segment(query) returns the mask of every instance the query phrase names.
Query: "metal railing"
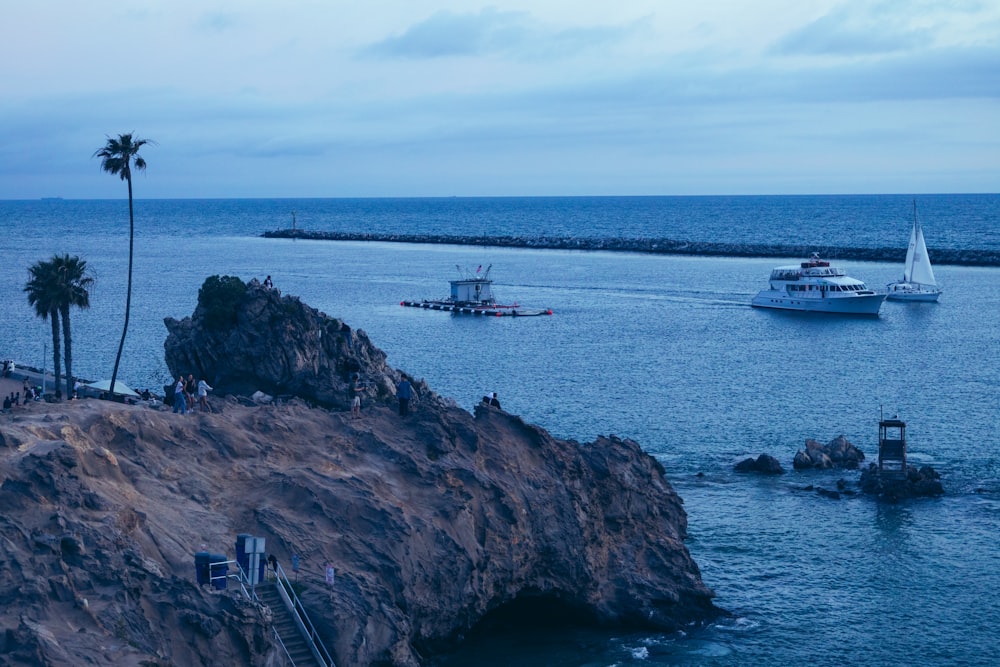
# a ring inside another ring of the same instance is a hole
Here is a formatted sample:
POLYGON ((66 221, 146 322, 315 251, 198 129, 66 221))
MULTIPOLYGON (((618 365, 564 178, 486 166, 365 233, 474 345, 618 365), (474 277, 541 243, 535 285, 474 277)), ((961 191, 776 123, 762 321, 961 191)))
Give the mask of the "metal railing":
POLYGON ((276 576, 276 584, 283 601, 291 612, 300 630, 309 643, 314 656, 323 667, 335 667, 335 663, 327 650, 300 600, 294 590, 291 583, 285 574, 280 564, 275 563, 274 572, 276 576))
MULTIPOLYGON (((313 655, 322 667, 336 667, 333 660, 318 634, 305 608, 298 597, 280 564, 275 563, 274 570, 276 588, 286 607, 292 613, 293 618, 303 637, 307 642, 313 655)), ((234 559, 209 564, 209 584, 214 586, 216 581, 230 578, 238 581, 241 591, 246 598, 260 604, 264 604, 256 593, 255 585, 251 583, 247 574, 240 563, 234 559), (227 574, 213 575, 214 568, 222 565, 227 566, 227 574), (232 575, 228 573, 229 566, 235 564, 235 571, 232 575)), ((272 625, 272 632, 292 666, 295 667, 295 663, 276 628, 272 625)))
MULTIPOLYGON (((235 579, 238 583, 243 594, 247 599, 262 605, 265 604, 256 593, 255 585, 250 583, 248 575, 239 562, 234 560, 211 563, 210 568, 214 566, 223 565, 229 566, 235 564, 237 570, 232 574, 212 575, 210 569, 209 584, 214 586, 214 582, 221 579, 235 579)), ((297 666, 287 647, 281 638, 277 629, 272 623, 271 628, 274 638, 284 653, 289 663, 293 667, 297 666)), ((334 667, 331 660, 328 667, 334 667)))
POLYGON ((274 637, 278 644, 282 649, 292 667, 296 667, 295 662, 290 653, 287 647, 286 647, 279 634, 276 627, 273 624, 271 628, 274 637))

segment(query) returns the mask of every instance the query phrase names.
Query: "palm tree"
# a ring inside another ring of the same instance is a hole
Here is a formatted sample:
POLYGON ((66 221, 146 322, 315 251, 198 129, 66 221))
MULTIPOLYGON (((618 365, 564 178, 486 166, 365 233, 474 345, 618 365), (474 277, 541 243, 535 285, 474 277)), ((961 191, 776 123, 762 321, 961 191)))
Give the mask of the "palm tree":
POLYGON ((134 233, 133 196, 132 181, 132 167, 140 171, 146 169, 146 162, 138 153, 140 148, 151 141, 132 137, 132 133, 121 134, 116 138, 108 136, 106 145, 94 153, 94 157, 102 158, 102 170, 111 174, 117 175, 128 184, 130 232, 128 274, 126 308, 122 335, 117 354, 111 379, 111 390, 114 390, 129 321, 132 284, 134 233))
POLYGON ((24 289, 38 316, 51 321, 53 345, 53 362, 56 398, 62 398, 59 387, 61 374, 60 361, 60 318, 62 323, 66 369, 66 384, 67 396, 71 396, 73 383, 71 368, 72 358, 69 307, 74 306, 84 308, 89 307, 89 293, 87 289, 94 280, 86 274, 86 261, 76 257, 54 255, 50 260, 37 262, 29 268, 29 279, 24 289))
MULTIPOLYGON (((77 256, 71 257, 67 254, 60 256, 54 256, 51 261, 55 265, 54 269, 58 278, 59 294, 58 306, 62 322, 66 385, 66 393, 68 397, 73 395, 72 354, 72 343, 70 323, 70 307, 89 308, 89 295, 88 288, 93 284, 93 278, 86 275, 87 263, 77 256)), ((114 384, 110 389, 114 391, 114 384)))
POLYGON ((28 301, 35 309, 36 315, 44 320, 50 319, 52 328, 53 349, 54 361, 53 365, 57 400, 60 396, 59 383, 61 374, 60 363, 60 335, 57 279, 55 275, 55 268, 52 262, 39 261, 29 268, 29 279, 24 289, 28 296, 28 301))

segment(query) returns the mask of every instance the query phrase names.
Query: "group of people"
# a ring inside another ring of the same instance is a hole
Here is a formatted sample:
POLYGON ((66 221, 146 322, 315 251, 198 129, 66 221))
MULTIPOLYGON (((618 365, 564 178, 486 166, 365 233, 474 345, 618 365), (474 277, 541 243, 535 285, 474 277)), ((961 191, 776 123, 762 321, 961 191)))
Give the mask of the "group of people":
POLYGON ((174 387, 174 396, 173 413, 187 414, 188 409, 195 411, 195 394, 198 398, 198 410, 205 412, 211 411, 207 401, 207 393, 213 389, 204 378, 196 382, 193 374, 189 374, 186 380, 183 375, 178 377, 174 387))
POLYGON ((496 392, 487 392, 487 394, 482 397, 482 404, 494 407, 500 409, 501 407, 496 392))
MULTIPOLYGON (((405 417, 409 415, 410 403, 414 396, 413 388, 408 379, 404 376, 397 385, 396 392, 399 408, 399 415, 405 417)), ((351 377, 350 390, 352 398, 351 403, 352 417, 360 417, 361 404, 360 397, 366 387, 362 381, 358 373, 352 373, 351 377)), ((482 404, 501 409, 496 392, 489 392, 482 397, 482 404)))
MULTIPOLYGON (((352 418, 361 418, 361 397, 368 388, 358 372, 351 372, 348 388, 351 401, 351 412, 352 418)), ((413 388, 408 379, 403 377, 397 385, 396 390, 396 395, 399 407, 399 415, 406 417, 409 413, 409 405, 414 396, 413 388)))
POLYGON ((7 410, 20 405, 25 405, 29 402, 41 399, 40 388, 34 388, 25 378, 22 391, 11 392, 9 396, 5 396, 3 402, 3 409, 7 410))

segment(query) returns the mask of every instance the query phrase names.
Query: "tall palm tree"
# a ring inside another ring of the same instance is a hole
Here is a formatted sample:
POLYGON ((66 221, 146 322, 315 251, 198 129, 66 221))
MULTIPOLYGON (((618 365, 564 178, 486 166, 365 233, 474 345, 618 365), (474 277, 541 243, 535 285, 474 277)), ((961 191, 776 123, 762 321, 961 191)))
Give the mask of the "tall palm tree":
MULTIPOLYGON (((77 256, 71 257, 66 254, 61 257, 57 255, 51 260, 55 266, 55 272, 58 278, 59 294, 58 306, 62 322, 65 365, 66 393, 68 397, 73 395, 72 352, 72 341, 70 323, 70 307, 85 309, 90 307, 88 288, 93 284, 93 278, 86 275, 87 263, 77 256)), ((114 391, 114 384, 110 389, 114 391)))
POLYGON ((132 168, 142 171, 146 168, 146 162, 138 153, 140 148, 151 141, 135 138, 132 133, 121 134, 116 138, 108 136, 105 146, 95 152, 93 157, 101 157, 103 171, 119 176, 121 180, 127 181, 128 189, 130 228, 128 274, 126 306, 123 331, 117 354, 111 379, 111 389, 114 389, 129 322, 132 285, 134 233, 133 195, 132 180, 132 168))

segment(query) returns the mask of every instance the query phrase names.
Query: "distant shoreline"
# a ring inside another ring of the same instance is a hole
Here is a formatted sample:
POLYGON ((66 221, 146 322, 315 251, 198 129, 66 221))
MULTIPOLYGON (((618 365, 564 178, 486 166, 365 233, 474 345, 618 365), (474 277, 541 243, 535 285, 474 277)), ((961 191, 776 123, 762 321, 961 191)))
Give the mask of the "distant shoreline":
MULTIPOLYGON (((734 244, 682 241, 667 239, 566 238, 556 237, 429 235, 310 231, 286 229, 263 232, 262 237, 269 238, 340 241, 357 241, 509 247, 514 248, 629 252, 672 255, 767 258, 772 257, 807 257, 815 251, 827 259, 901 263, 905 260, 906 248, 869 248, 767 244, 734 244)), ((991 267, 1000 267, 1000 252, 981 250, 955 250, 930 248, 928 252, 934 264, 991 267)))

